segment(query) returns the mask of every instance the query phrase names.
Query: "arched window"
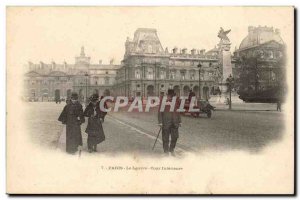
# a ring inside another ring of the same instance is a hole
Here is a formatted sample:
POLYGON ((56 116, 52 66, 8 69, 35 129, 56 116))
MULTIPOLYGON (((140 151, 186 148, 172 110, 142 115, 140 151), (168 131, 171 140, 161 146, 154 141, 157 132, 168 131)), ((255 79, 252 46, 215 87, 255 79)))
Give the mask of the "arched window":
POLYGON ((160 72, 160 79, 165 79, 165 71, 163 70, 161 71, 160 72))
POLYGON ((181 70, 180 72, 181 78, 181 80, 185 80, 185 70, 181 70))
POLYGON ((175 79, 175 71, 171 71, 170 74, 170 79, 175 79))
POLYGON ((190 74, 190 78, 191 80, 195 80, 195 70, 192 70, 188 73, 190 74))
POLYGON ((154 77, 153 68, 148 68, 147 73, 148 71, 147 76, 148 79, 153 79, 154 77))
POLYGON ((140 71, 141 70, 137 69, 135 71, 135 77, 136 79, 140 79, 141 77, 140 71))

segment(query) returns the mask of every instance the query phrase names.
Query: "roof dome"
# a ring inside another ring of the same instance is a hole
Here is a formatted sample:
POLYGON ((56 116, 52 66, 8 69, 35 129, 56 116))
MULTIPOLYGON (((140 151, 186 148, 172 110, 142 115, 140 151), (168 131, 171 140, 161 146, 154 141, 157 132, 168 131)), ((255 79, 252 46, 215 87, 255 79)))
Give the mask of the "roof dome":
POLYGON ((280 33, 278 29, 274 29, 276 30, 274 31, 273 27, 264 27, 258 26, 260 27, 254 27, 250 26, 249 28, 248 26, 248 34, 242 41, 240 45, 239 50, 245 49, 248 48, 262 44, 267 43, 265 42, 275 41, 281 44, 285 44, 280 36, 280 33))

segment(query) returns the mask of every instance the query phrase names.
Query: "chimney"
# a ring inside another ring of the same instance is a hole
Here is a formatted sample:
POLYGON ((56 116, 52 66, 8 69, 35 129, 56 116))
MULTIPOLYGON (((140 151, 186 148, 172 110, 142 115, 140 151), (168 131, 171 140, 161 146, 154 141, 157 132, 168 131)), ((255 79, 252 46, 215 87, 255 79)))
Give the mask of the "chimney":
POLYGON ((255 28, 252 26, 250 26, 249 25, 248 30, 249 33, 254 31, 255 28))
POLYGON ((200 51, 200 55, 204 55, 205 53, 205 49, 201 49, 200 51))
POLYGON ((81 51, 80 55, 81 57, 85 57, 84 46, 81 47, 81 51))
POLYGON ((39 67, 40 69, 44 67, 44 64, 41 60, 40 63, 39 67))
POLYGON ((195 55, 196 53, 196 49, 192 49, 191 52, 192 55, 195 55))
POLYGON ((182 50, 182 54, 186 54, 187 52, 187 48, 183 48, 182 50))
POLYGON ((113 65, 114 63, 114 59, 111 59, 110 61, 110 65, 113 65))
POLYGON ((65 60, 63 64, 64 64, 64 69, 68 68, 67 67, 67 62, 65 60))
POLYGON ((51 68, 54 69, 56 68, 56 65, 54 61, 52 61, 51 64, 51 68))
POLYGON ((33 64, 31 61, 28 61, 29 70, 32 70, 33 66, 32 68, 33 64))
POLYGON ((176 47, 174 48, 173 48, 172 52, 173 50, 173 54, 177 54, 178 48, 176 47))
POLYGON ((99 60, 99 64, 102 65, 102 60, 99 60))

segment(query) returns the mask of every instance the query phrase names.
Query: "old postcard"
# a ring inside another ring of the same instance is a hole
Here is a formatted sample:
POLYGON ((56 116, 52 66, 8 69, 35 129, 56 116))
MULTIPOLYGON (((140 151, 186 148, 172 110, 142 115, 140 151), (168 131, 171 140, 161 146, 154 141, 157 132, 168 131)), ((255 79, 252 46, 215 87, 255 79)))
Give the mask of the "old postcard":
POLYGON ((7 193, 12 194, 225 194, 294 194, 294 7, 7 7, 7 134, 7 193))

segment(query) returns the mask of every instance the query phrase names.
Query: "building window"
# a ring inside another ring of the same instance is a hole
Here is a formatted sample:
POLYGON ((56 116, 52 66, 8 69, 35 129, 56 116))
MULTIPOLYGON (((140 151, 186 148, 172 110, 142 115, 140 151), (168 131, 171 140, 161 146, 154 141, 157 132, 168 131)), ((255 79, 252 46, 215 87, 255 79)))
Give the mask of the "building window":
POLYGON ((165 79, 165 71, 161 71, 160 74, 160 79, 165 79))
POLYGON ((268 52, 268 57, 269 59, 273 59, 274 58, 274 54, 273 51, 268 51, 267 54, 268 52))
POLYGON ((135 77, 136 79, 140 79, 141 77, 140 70, 138 69, 136 70, 135 71, 135 77))
POLYGON ((108 74, 108 71, 106 71, 106 74, 108 74))
POLYGON ((200 78, 200 80, 204 80, 205 74, 203 73, 201 73, 200 78))
POLYGON ((149 45, 148 48, 148 53, 153 53, 153 49, 152 45, 149 45))
POLYGON ((272 70, 271 72, 271 81, 275 81, 276 79, 276 75, 272 70))
POLYGON ((94 82, 96 86, 98 83, 99 78, 98 77, 94 77, 94 82))
POLYGON ((191 80, 195 80, 195 74, 193 72, 191 75, 190 73, 190 78, 191 80))
POLYGON ((170 79, 175 79, 175 71, 171 71, 170 74, 170 79))
POLYGON ((190 78, 191 80, 195 80, 195 70, 190 70, 189 72, 190 78))
POLYGON ((105 83, 106 85, 109 84, 109 78, 107 77, 105 77, 105 83))
POLYGON ((154 78, 153 69, 152 68, 148 68, 147 78, 149 79, 153 79, 154 78))
POLYGON ((280 51, 276 51, 274 55, 274 58, 281 58, 282 56, 282 52, 280 51))
POLYGON ((183 71, 180 72, 181 76, 181 80, 185 80, 185 72, 183 71))

